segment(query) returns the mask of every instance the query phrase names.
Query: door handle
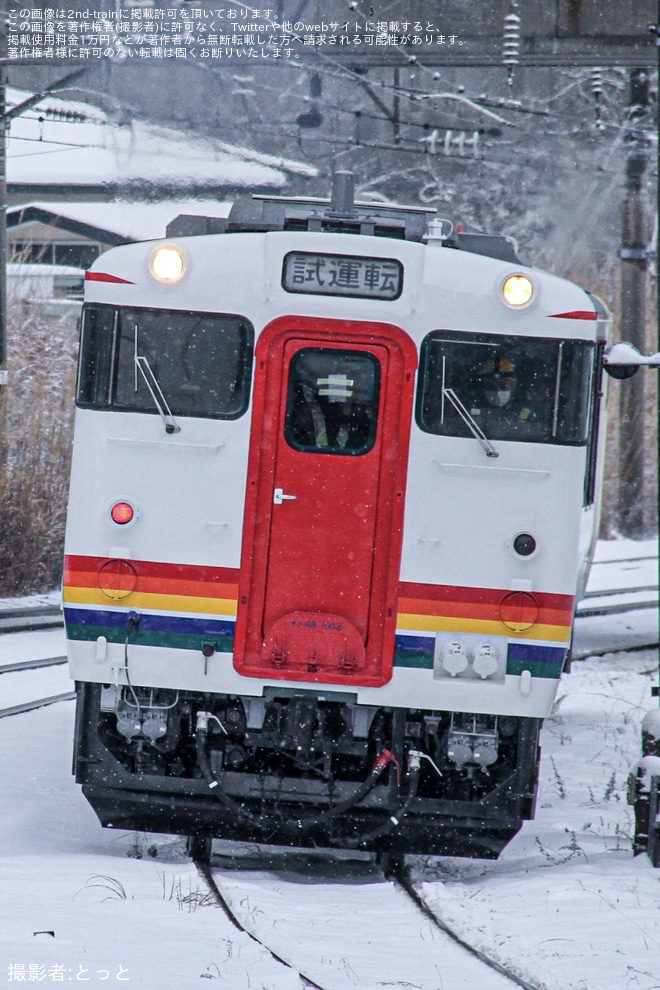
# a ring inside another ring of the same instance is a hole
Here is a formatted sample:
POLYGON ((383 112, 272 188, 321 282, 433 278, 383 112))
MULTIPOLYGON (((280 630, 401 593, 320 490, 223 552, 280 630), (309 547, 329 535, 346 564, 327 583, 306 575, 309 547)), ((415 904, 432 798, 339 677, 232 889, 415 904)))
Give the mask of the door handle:
POLYGON ((277 505, 282 504, 286 500, 296 500, 297 496, 289 494, 285 494, 282 488, 274 488, 273 503, 277 505))

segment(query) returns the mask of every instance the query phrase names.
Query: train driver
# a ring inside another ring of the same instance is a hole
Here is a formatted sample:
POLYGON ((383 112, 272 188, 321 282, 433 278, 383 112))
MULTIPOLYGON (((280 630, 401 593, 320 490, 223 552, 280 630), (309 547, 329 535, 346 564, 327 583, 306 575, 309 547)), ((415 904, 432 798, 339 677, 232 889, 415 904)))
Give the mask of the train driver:
POLYGON ((494 426, 505 424, 514 429, 519 428, 524 429, 524 425, 534 419, 532 410, 518 378, 516 365, 514 359, 498 353, 483 365, 479 374, 479 393, 470 412, 475 419, 494 426))

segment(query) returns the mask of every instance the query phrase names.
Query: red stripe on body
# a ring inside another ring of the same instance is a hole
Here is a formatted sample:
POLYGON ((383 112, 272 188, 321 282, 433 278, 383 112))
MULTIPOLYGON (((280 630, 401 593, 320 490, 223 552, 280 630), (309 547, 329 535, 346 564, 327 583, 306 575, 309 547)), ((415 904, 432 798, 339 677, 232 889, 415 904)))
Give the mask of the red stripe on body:
POLYGON ((123 284, 136 284, 129 280, 103 272, 95 272, 87 271, 85 274, 85 281, 96 281, 123 284))
MULTIPOLYGON (((147 593, 182 595, 201 597, 235 598, 237 594, 239 569, 198 565, 176 564, 136 560, 131 559, 129 562, 137 573, 140 583, 140 592, 147 593)), ((98 577, 100 569, 112 558, 69 555, 65 557, 63 583, 68 586, 81 587, 98 587, 98 577)))
MULTIPOLYGON (((410 582, 399 582, 399 602, 408 601, 429 606, 435 611, 439 605, 453 604, 478 607, 483 614, 484 606, 499 606, 503 595, 511 594, 511 589, 500 589, 421 584, 410 582)), ((574 596, 537 592, 531 593, 541 607, 572 614, 574 603, 574 596)))
POLYGON ((593 311, 576 311, 578 310, 556 314, 549 314, 549 318, 562 318, 567 319, 590 320, 597 320, 599 317, 597 312, 593 311))

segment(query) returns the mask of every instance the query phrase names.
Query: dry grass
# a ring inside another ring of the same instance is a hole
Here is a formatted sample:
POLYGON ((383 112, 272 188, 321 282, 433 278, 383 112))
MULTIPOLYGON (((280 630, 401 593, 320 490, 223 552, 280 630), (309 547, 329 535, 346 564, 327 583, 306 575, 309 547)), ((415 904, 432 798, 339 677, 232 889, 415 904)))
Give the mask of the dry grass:
POLYGON ((49 591, 58 586, 61 574, 73 424, 73 404, 77 343, 76 317, 72 313, 49 318, 16 301, 9 300, 7 325, 9 381, 6 390, 0 473, 0 558, 3 563, 0 572, 0 596, 15 596, 49 591))

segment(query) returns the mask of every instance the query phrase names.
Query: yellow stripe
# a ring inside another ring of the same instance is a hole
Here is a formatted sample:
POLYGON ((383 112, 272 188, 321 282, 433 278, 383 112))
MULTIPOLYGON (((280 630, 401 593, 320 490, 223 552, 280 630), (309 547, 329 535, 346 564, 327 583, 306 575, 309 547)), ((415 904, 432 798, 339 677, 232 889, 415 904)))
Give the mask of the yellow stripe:
POLYGON ((113 598, 96 588, 63 587, 63 601, 72 604, 109 606, 120 605, 166 612, 188 612, 202 614, 237 615, 237 600, 187 596, 182 596, 133 592, 120 598, 113 598))
POLYGON ((536 623, 521 632, 515 632, 500 621, 480 620, 472 620, 464 618, 410 614, 397 614, 397 632, 410 631, 415 631, 479 633, 493 635, 519 636, 520 638, 560 642, 568 642, 570 638, 570 627, 536 623))

